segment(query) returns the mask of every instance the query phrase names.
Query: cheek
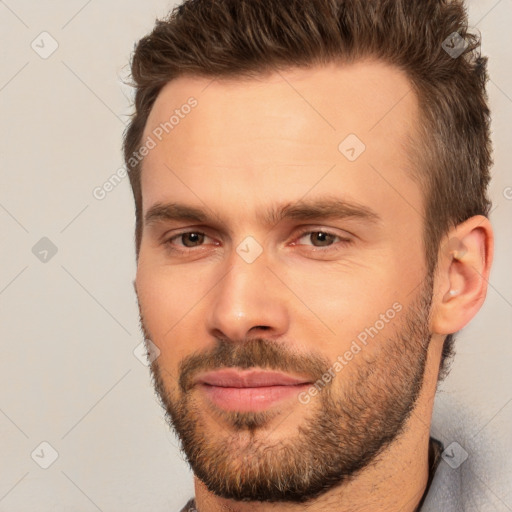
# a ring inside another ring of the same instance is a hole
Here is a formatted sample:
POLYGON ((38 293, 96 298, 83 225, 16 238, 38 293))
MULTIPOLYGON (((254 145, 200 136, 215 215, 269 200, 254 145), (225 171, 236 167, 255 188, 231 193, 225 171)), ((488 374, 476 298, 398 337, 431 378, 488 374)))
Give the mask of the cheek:
MULTIPOLYGON (((386 313, 400 297, 396 276, 390 266, 386 267, 381 264, 346 262, 329 267, 309 265, 308 269, 300 267, 288 271, 286 282, 294 283, 290 287, 295 291, 300 303, 295 310, 295 320, 298 325, 302 324, 311 334, 311 326, 318 343, 314 345, 332 360, 349 349, 352 341, 381 318, 380 315, 386 313)), ((388 324, 381 331, 389 331, 388 324)))
POLYGON ((206 293, 208 286, 204 273, 196 267, 176 265, 172 266, 161 261, 157 258, 140 258, 137 270, 136 284, 140 302, 147 320, 157 327, 164 322, 168 327, 173 325, 186 315, 188 311, 193 309, 195 304, 199 302, 206 293))
POLYGON ((201 300, 205 295, 207 291, 202 284, 200 275, 180 271, 178 267, 173 268, 162 266, 151 266, 145 265, 140 262, 137 271, 136 283, 139 301, 145 324, 155 344, 160 350, 161 364, 176 363, 189 352, 185 349, 190 346, 190 342, 193 335, 198 336, 197 312, 201 306, 201 300))

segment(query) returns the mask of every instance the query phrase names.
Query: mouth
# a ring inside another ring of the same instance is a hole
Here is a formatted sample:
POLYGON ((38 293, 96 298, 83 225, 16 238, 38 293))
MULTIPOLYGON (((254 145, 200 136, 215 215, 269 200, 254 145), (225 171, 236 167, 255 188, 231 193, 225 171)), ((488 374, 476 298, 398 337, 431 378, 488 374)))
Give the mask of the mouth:
POLYGON ((233 369, 224 369, 217 371, 201 374, 195 382, 204 395, 216 406, 226 410, 237 411, 262 411, 278 403, 295 397, 306 388, 311 385, 311 381, 305 378, 277 372, 270 372, 258 370, 241 371, 233 369))

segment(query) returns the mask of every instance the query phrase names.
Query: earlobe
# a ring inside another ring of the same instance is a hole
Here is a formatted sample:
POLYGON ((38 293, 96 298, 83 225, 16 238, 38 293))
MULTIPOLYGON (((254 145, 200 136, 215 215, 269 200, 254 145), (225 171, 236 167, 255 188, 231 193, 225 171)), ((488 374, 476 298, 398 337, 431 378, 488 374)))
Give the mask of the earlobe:
POLYGON ((440 253, 433 305, 432 326, 433 332, 444 335, 456 332, 463 328, 476 314, 485 300, 493 254, 493 234, 492 227, 488 219, 482 216, 475 216, 460 224, 450 231, 443 244, 440 253))

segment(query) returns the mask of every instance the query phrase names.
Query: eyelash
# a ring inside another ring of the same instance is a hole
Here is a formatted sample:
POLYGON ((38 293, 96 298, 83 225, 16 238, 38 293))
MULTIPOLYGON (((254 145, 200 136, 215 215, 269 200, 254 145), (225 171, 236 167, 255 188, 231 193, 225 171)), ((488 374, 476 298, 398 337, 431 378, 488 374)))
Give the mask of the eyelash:
MULTIPOLYGON (((335 245, 347 246, 353 243, 352 239, 344 238, 337 234, 327 230, 318 229, 314 230, 303 230, 294 240, 299 240, 305 236, 320 233, 325 235, 332 236, 340 240, 337 242, 333 242, 333 244, 328 246, 319 246, 309 245, 314 249, 318 249, 324 252, 331 250, 339 250, 335 245)), ((203 246, 201 245, 194 247, 188 248, 184 246, 178 249, 174 247, 171 242, 187 234, 196 234, 208 237, 206 233, 194 230, 189 230, 173 235, 172 237, 165 239, 163 243, 172 251, 181 252, 187 252, 203 246)), ((293 245, 304 245, 302 244, 297 244, 293 241, 293 245)))
POLYGON ((322 249, 325 251, 330 249, 333 250, 337 250, 337 246, 336 248, 335 245, 340 244, 341 246, 345 246, 350 245, 353 241, 347 238, 344 238, 337 234, 327 230, 319 229, 314 230, 306 230, 299 234, 296 240, 300 239, 307 235, 321 233, 325 235, 332 236, 340 240, 337 242, 333 242, 333 244, 328 246, 310 246, 316 249, 322 249))
MULTIPOLYGON (((183 248, 177 249, 172 246, 172 241, 176 239, 178 239, 188 234, 192 234, 205 235, 203 236, 208 237, 209 236, 205 233, 197 230, 187 230, 189 231, 184 231, 180 233, 176 234, 169 238, 165 239, 163 243, 167 246, 172 250, 178 251, 185 252, 195 249, 197 247, 186 248, 188 247, 183 246, 183 248)), ((199 247, 203 247, 201 246, 196 246, 199 247)))

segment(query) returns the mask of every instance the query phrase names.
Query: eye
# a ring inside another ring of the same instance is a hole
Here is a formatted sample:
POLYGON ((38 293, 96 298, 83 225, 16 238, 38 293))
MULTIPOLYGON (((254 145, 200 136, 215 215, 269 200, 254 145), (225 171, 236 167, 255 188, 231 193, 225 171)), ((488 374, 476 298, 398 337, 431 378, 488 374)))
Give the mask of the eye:
POLYGON ((205 241, 208 237, 204 233, 192 231, 188 231, 190 232, 185 232, 175 235, 167 240, 167 243, 171 245, 176 245, 179 247, 192 248, 197 247, 203 245, 205 241))
POLYGON ((337 242, 343 244, 347 244, 351 243, 351 240, 341 237, 333 233, 327 231, 321 230, 314 231, 308 231, 301 234, 296 243, 298 245, 311 245, 314 247, 329 247, 333 245, 337 242))

